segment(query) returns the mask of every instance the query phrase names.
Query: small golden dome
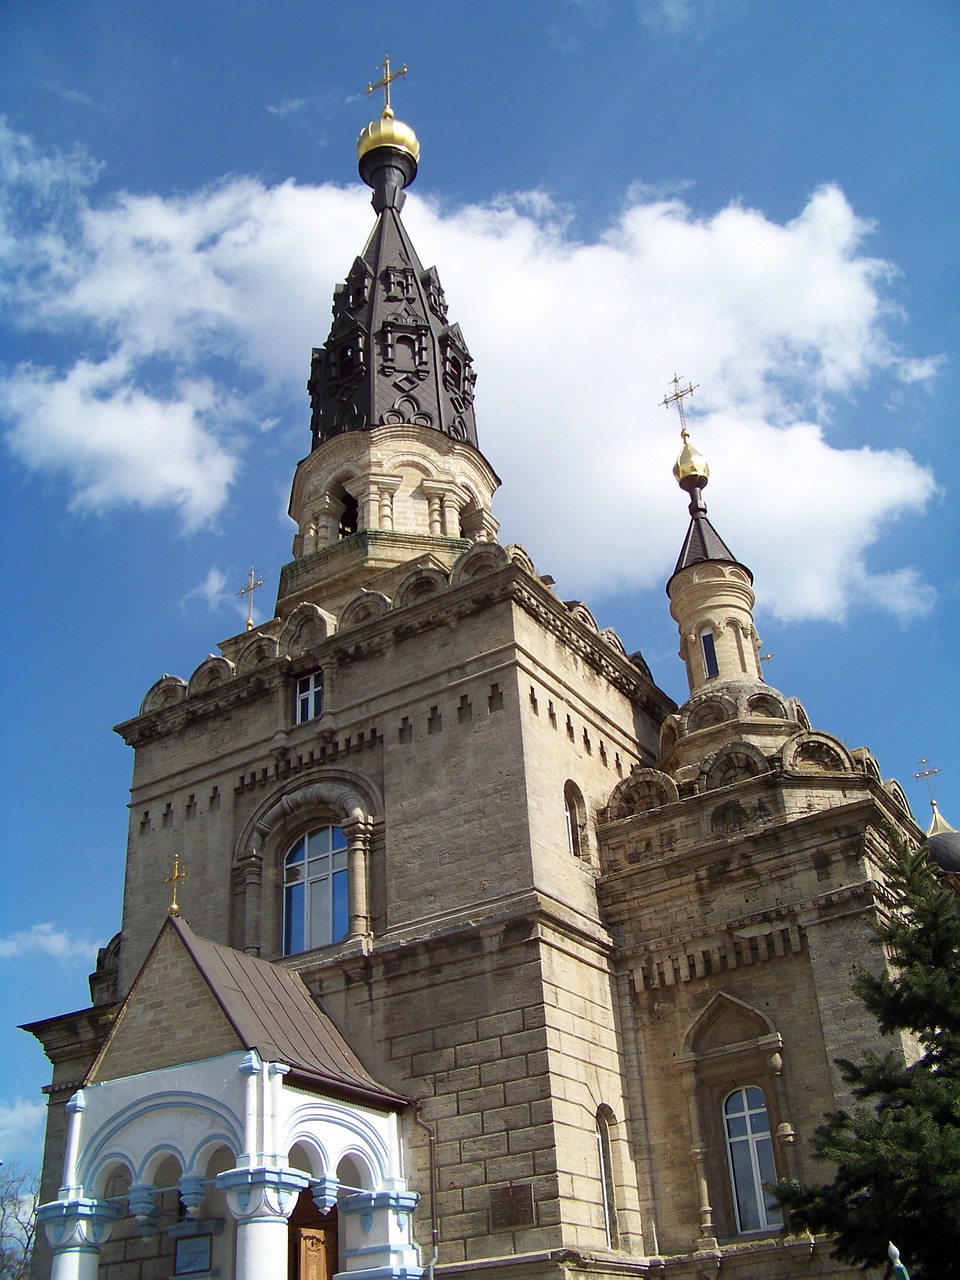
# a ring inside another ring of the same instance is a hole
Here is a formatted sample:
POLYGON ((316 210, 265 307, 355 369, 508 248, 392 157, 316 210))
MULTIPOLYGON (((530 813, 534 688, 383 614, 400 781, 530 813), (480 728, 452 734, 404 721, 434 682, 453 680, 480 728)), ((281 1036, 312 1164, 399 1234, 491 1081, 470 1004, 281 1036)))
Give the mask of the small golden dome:
POLYGON ((704 457, 689 442, 689 434, 685 429, 682 433, 683 446, 673 468, 673 473, 680 487, 688 491, 693 488, 701 488, 706 485, 709 475, 709 467, 704 457))
POLYGON ((358 160, 362 159, 368 152, 380 147, 392 147, 408 153, 415 161, 419 160, 420 144, 412 128, 404 123, 395 119, 392 109, 387 106, 383 111, 379 120, 373 121, 362 130, 357 141, 357 152, 358 160))

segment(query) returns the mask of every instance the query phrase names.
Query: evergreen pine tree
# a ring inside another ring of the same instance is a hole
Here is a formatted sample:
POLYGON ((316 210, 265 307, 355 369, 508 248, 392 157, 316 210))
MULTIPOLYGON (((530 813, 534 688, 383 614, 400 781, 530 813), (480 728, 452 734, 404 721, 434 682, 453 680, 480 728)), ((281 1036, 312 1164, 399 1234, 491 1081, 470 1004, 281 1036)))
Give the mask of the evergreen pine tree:
POLYGON ((815 1158, 837 1166, 833 1182, 813 1185, 784 1182, 775 1190, 793 1232, 829 1233, 835 1237, 835 1257, 865 1268, 886 1264, 888 1240, 896 1243, 913 1280, 931 1280, 960 1276, 960 898, 931 869, 925 851, 897 847, 889 854, 883 867, 889 899, 875 930, 891 964, 878 972, 858 971, 856 989, 884 1033, 908 1032, 917 1040, 921 1055, 907 1066, 900 1055, 868 1055, 863 1063, 837 1061, 859 1104, 851 1113, 840 1110, 826 1116, 814 1137, 815 1158))

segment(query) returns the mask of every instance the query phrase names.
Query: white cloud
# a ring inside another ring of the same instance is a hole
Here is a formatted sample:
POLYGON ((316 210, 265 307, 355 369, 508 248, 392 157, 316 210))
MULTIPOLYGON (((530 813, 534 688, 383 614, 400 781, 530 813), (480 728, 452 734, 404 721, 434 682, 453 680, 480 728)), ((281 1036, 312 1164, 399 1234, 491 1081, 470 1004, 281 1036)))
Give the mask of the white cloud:
POLYGON ((99 945, 84 938, 78 938, 50 923, 39 923, 31 926, 27 929, 0 938, 0 959, 46 956, 69 962, 94 963, 99 945))
MULTIPOLYGON (((870 229, 836 186, 825 186, 785 225, 734 203, 705 218, 679 200, 632 189, 620 216, 596 242, 577 242, 565 214, 536 191, 452 211, 410 196, 404 216, 427 265, 435 261, 477 364, 480 444, 506 483, 497 507, 506 539, 522 541, 565 592, 597 593, 663 581, 672 567, 684 524, 683 500, 670 479, 677 428, 656 405, 675 371, 701 384, 692 406, 696 441, 712 462, 711 511, 730 546, 754 569, 764 602, 782 617, 837 618, 861 602, 907 617, 929 607, 933 594, 909 566, 872 572, 869 552, 897 516, 921 511, 935 489, 933 477, 904 451, 872 448, 868 437, 841 448, 829 441, 831 412, 841 400, 876 382, 895 389, 901 417, 937 372, 937 358, 904 356, 890 338, 893 313, 884 292, 893 269, 863 250, 870 229)), ((78 157, 34 158, 21 165, 20 180, 54 187, 57 163, 74 212, 36 226, 9 217, 10 298, 22 322, 84 341, 88 353, 59 369, 24 366, 9 372, 0 391, 13 449, 29 468, 67 471, 79 506, 96 511, 125 503, 177 509, 189 527, 213 520, 225 501, 245 442, 279 412, 304 413, 302 386, 311 347, 324 339, 330 294, 360 248, 372 218, 365 189, 263 184, 244 177, 183 197, 119 195, 96 206, 82 192, 92 168, 78 157)), ((6 147, 29 157, 26 142, 6 147)))
POLYGON ((5 1160, 14 1156, 35 1155, 45 1116, 46 1108, 42 1102, 17 1098, 12 1102, 0 1101, 0 1150, 5 1160))
POLYGON ((648 28, 657 31, 664 31, 672 35, 682 35, 704 38, 718 21, 739 9, 741 0, 638 0, 638 9, 641 21, 648 28))
POLYGON ((181 605, 185 607, 196 598, 202 600, 212 609, 219 609, 224 603, 228 595, 226 575, 217 567, 213 566, 209 570, 202 582, 185 594, 181 601, 181 605))
POLYGON ((20 365, 0 386, 0 407, 13 423, 7 440, 23 462, 36 470, 69 471, 75 490, 74 505, 80 509, 99 510, 126 503, 148 508, 170 504, 181 512, 186 528, 195 528, 209 520, 221 508, 237 469, 237 459, 217 440, 211 425, 226 416, 229 398, 207 378, 184 383, 163 397, 137 387, 129 361, 117 355, 97 364, 82 360, 59 376, 49 369, 20 365))

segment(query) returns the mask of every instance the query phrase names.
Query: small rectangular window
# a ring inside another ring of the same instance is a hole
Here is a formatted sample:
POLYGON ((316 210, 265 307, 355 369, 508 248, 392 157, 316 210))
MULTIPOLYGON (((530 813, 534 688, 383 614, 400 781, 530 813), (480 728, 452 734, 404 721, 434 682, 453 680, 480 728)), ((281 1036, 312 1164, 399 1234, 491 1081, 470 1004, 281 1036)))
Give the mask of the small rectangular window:
POLYGON ((304 723, 319 716, 323 707, 323 679, 322 672, 315 672, 298 679, 297 686, 296 723, 304 723))

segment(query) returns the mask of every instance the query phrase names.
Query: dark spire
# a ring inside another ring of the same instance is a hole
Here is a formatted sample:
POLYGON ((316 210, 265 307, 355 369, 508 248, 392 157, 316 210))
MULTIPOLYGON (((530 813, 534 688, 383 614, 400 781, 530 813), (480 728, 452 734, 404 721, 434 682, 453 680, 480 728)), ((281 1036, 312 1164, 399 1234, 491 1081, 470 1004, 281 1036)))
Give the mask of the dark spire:
POLYGON ((348 278, 335 290, 332 327, 323 348, 314 349, 308 388, 311 396, 313 449, 337 434, 389 424, 409 423, 432 428, 478 447, 472 395, 476 375, 459 326, 448 322, 446 300, 435 269, 424 269, 399 216, 405 189, 416 177, 420 146, 415 135, 386 105, 380 119, 365 127, 357 143, 360 176, 372 189, 377 221, 362 253, 355 261, 348 278))

